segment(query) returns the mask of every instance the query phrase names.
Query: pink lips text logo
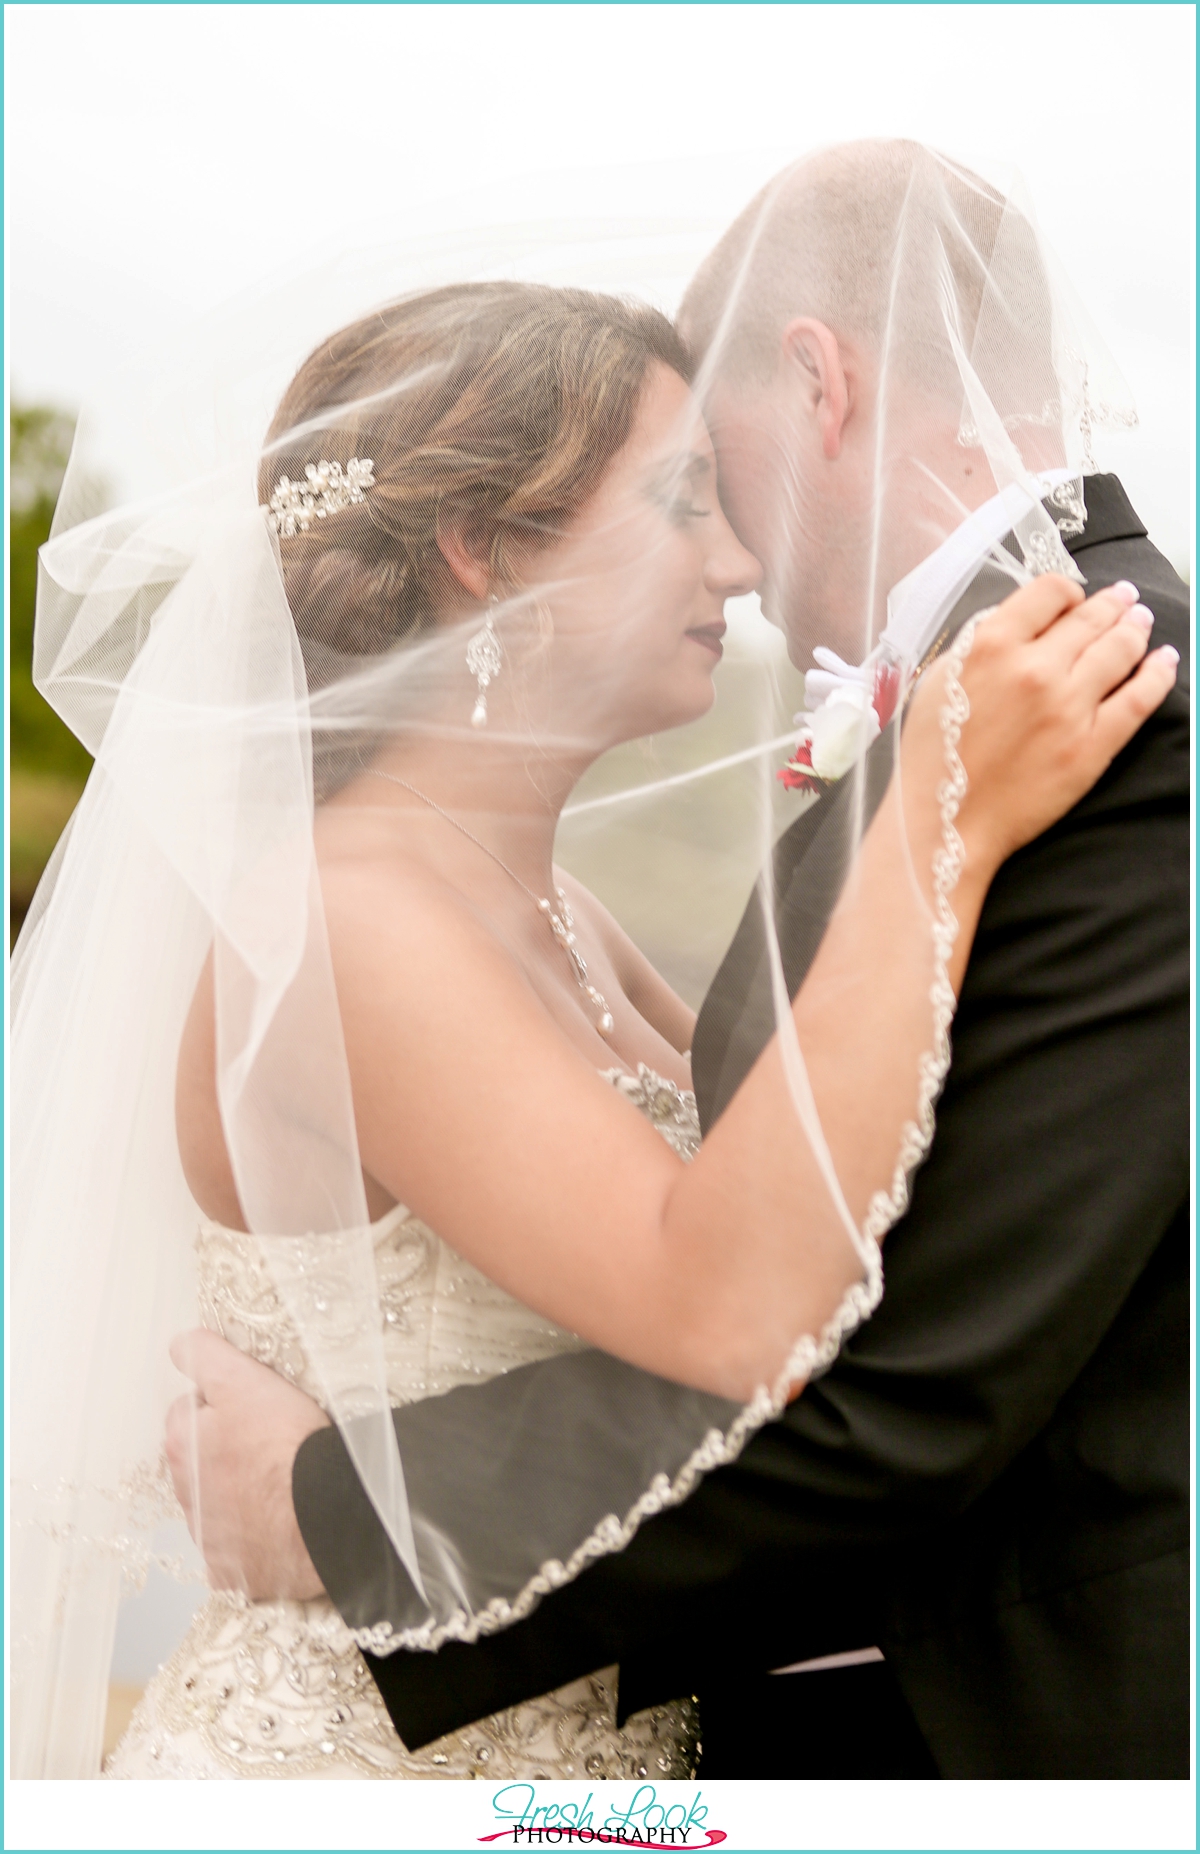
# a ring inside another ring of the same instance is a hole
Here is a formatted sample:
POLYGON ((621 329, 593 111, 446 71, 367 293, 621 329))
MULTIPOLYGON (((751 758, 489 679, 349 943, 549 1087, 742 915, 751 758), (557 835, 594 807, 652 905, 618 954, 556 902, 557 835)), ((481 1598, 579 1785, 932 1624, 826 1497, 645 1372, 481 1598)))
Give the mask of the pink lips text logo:
MULTIPOLYGON (((704 1837, 703 1841, 692 1842, 677 1838, 669 1828, 658 1838, 644 1839, 621 1830, 598 1829, 565 1825, 533 1826, 515 1825, 478 1838, 479 1842, 488 1843, 511 1838, 514 1845, 523 1844, 544 1846, 575 1842, 581 1844, 600 1843, 619 1847, 660 1850, 666 1847, 683 1847, 708 1848, 727 1840, 727 1832, 710 1827, 699 1831, 704 1837)), ((646 1830, 645 1834, 654 1835, 654 1830, 646 1830)))
POLYGON ((712 1848, 728 1840, 727 1832, 706 1825, 708 1809, 701 1789, 689 1790, 682 1800, 659 1799, 655 1784, 641 1784, 628 1796, 607 1794, 601 1804, 590 1789, 583 1799, 537 1787, 531 1782, 513 1782, 500 1788, 492 1798, 493 1820, 502 1824, 478 1839, 481 1844, 508 1842, 512 1847, 589 1846, 595 1842, 608 1847, 648 1850, 712 1848))

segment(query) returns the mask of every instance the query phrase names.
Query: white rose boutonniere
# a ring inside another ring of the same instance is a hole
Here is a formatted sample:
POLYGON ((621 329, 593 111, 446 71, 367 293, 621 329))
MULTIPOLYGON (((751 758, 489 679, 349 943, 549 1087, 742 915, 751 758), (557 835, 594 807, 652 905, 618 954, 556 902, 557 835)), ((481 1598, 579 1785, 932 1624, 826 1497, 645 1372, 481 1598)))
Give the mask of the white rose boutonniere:
POLYGON ((830 670, 811 673, 805 687, 813 710, 795 717, 802 730, 789 762, 776 775, 787 788, 817 792, 840 779, 865 754, 893 716, 900 691, 901 671, 899 664, 886 660, 854 670, 843 664, 831 652, 817 650, 817 661, 830 664, 830 670))
POLYGON ((878 716, 871 702, 869 692, 864 684, 847 684, 833 692, 816 712, 811 715, 808 726, 813 774, 827 782, 839 780, 868 749, 881 732, 878 716))

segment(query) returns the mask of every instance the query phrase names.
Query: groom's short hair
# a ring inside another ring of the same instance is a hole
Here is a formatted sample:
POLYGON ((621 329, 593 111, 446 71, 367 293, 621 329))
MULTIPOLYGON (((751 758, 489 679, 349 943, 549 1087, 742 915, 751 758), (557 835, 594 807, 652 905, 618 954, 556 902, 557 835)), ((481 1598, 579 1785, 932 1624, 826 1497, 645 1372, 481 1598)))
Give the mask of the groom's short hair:
POLYGON ((1049 399, 1055 392, 1049 290, 1035 230, 1009 200, 978 175, 912 140, 873 140, 835 146, 796 163, 774 178, 742 212, 698 269, 684 296, 678 322, 693 352, 724 378, 767 380, 777 364, 783 329, 797 316, 811 316, 878 353, 886 340, 907 371, 929 387, 962 391, 937 308, 948 284, 965 350, 970 353, 988 292, 1024 352, 1014 358, 1028 382, 1031 364, 1049 399))

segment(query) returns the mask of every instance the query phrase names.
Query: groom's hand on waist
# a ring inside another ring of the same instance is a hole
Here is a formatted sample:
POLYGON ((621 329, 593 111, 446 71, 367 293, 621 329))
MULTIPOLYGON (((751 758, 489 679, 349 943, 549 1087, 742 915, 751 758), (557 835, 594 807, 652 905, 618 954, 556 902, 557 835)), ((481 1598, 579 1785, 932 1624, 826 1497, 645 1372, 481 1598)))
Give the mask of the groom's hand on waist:
POLYGON ((240 1590, 254 1600, 277 1598, 309 1599, 324 1591, 299 1531, 292 1502, 292 1466, 301 1442, 329 1421, 321 1407, 279 1374, 249 1358, 216 1334, 201 1328, 178 1337, 170 1348, 172 1361, 197 1387, 171 1405, 166 1420, 166 1454, 175 1488, 192 1535, 202 1552, 213 1588, 240 1590))

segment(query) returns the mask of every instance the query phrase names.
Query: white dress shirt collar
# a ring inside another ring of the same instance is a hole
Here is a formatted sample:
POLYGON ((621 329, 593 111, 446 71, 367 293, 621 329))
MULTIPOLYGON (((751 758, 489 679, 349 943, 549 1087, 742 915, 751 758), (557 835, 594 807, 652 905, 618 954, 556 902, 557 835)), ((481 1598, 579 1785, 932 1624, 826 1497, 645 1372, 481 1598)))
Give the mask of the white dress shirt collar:
MULTIPOLYGON (((938 629, 974 577, 986 556, 1034 505, 1033 498, 1019 484, 1013 484, 971 513, 940 545, 892 589, 888 598, 888 620, 880 639, 898 657, 911 665, 918 664, 937 636, 938 629)), ((1078 475, 1078 471, 1059 469, 1038 474, 1034 479, 1043 494, 1078 475)))

